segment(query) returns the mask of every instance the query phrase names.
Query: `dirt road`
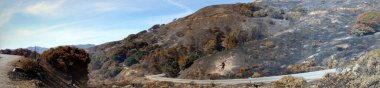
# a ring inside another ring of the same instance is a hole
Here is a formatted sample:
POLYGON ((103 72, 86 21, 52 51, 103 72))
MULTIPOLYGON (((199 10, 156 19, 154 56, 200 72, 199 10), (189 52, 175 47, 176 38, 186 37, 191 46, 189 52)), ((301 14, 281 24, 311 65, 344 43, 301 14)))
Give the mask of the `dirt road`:
POLYGON ((11 65, 10 67, 8 63, 12 61, 17 60, 19 57, 20 59, 20 56, 10 55, 0 54, 0 57, 2 57, 0 60, 0 87, 3 88, 17 88, 17 86, 11 84, 11 80, 8 77, 7 72, 12 69, 11 65))
MULTIPOLYGON (((168 78, 164 77, 163 78, 164 74, 161 74, 157 75, 147 76, 145 77, 151 80, 162 81, 168 81, 176 83, 189 83, 193 82, 199 84, 209 84, 213 83, 218 84, 224 84, 228 85, 233 84, 250 83, 265 82, 263 83, 273 82, 278 80, 287 75, 273 76, 256 78, 238 79, 232 79, 214 80, 198 80, 186 79, 168 78)), ((326 70, 317 71, 302 73, 294 74, 290 74, 290 76, 298 77, 302 77, 306 79, 308 81, 310 81, 323 78, 324 75, 328 73, 335 73, 338 71, 335 69, 330 69, 326 70)))

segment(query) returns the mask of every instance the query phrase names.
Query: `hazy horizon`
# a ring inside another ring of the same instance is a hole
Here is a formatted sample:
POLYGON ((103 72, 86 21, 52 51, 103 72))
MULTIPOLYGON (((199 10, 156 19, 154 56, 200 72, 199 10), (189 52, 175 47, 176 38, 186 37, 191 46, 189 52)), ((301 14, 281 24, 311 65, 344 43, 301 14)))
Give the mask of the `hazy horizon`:
POLYGON ((108 1, 96 0, 90 2, 86 0, 81 1, 67 0, 45 1, 41 0, 33 1, 25 1, 3 0, 0 3, 0 29, 0 49, 10 48, 8 49, 23 48, 31 46, 52 47, 63 45, 92 44, 96 45, 112 41, 120 40, 130 35, 149 28, 155 24, 161 24, 170 22, 174 19, 183 17, 192 13, 206 6, 220 4, 228 4, 252 2, 252 0, 211 0, 213 1, 195 0, 190 2, 175 0, 144 0, 132 1, 118 0, 108 1))

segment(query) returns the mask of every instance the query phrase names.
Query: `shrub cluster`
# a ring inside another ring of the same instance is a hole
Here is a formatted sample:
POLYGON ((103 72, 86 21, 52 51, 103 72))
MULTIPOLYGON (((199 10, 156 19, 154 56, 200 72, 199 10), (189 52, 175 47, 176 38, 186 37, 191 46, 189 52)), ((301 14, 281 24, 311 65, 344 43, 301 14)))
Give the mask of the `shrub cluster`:
POLYGON ((17 55, 21 56, 35 58, 33 57, 38 57, 39 55, 37 52, 26 49, 18 48, 19 49, 12 50, 8 49, 0 50, 0 53, 3 54, 17 55))
POLYGON ((65 46, 58 46, 60 47, 50 49, 44 52, 41 56, 41 57, 48 65, 53 67, 56 71, 61 72, 70 76, 71 76, 72 80, 72 81, 76 82, 83 83, 87 82, 88 78, 87 76, 88 72, 88 69, 87 69, 89 62, 90 64, 89 54, 86 53, 85 50, 76 48, 75 47, 65 46))
POLYGON ((37 61, 37 60, 29 58, 28 58, 22 57, 24 58, 21 58, 16 62, 14 64, 15 67, 18 67, 13 69, 14 71, 9 72, 9 75, 10 79, 15 80, 27 80, 36 79, 40 79, 40 75, 43 71, 41 67, 37 61))

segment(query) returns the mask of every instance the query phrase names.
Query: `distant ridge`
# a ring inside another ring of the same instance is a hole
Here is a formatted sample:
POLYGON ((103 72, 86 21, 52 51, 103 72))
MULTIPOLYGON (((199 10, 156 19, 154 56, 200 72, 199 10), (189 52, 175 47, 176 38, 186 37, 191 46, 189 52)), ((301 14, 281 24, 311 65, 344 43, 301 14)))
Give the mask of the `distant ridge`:
MULTIPOLYGON (((49 48, 39 46, 33 47, 35 46, 31 46, 31 47, 24 48, 32 51, 36 51, 37 53, 41 53, 40 54, 49 49, 49 48)), ((95 46, 94 44, 81 44, 77 45, 70 45, 68 46, 73 46, 78 48, 85 49, 95 46)))

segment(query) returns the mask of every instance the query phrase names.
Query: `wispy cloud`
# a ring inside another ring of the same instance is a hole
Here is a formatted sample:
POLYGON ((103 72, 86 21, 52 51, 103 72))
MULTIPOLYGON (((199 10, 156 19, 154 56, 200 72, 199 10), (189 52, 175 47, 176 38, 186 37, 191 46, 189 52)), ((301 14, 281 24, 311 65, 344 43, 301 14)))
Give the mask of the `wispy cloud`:
POLYGON ((92 4, 93 7, 95 11, 104 12, 114 11, 121 10, 125 11, 132 12, 142 11, 143 9, 137 7, 129 6, 127 5, 129 4, 125 4, 125 2, 118 1, 114 1, 112 2, 96 2, 92 4))
POLYGON ((25 11, 28 13, 39 16, 54 16, 59 15, 58 10, 59 12, 60 7, 64 4, 65 0, 61 0, 57 1, 43 1, 29 6, 25 8, 25 11))
POLYGON ((176 2, 172 0, 163 0, 167 2, 168 2, 168 3, 176 6, 185 10, 187 11, 185 12, 193 12, 193 10, 189 7, 183 4, 176 2))
POLYGON ((2 48, 2 46, 6 46, 9 48, 14 48, 37 45, 47 47, 52 47, 62 45, 67 45, 78 44, 82 43, 85 44, 89 43, 94 44, 99 44, 111 41, 119 40, 128 36, 128 35, 132 33, 136 33, 140 30, 138 29, 110 29, 104 30, 103 28, 91 27, 84 27, 79 25, 86 24, 87 22, 91 22, 91 20, 86 20, 88 21, 80 21, 69 23, 65 23, 53 25, 49 26, 45 28, 27 28, 15 29, 12 31, 7 32, 6 34, 12 34, 5 37, 0 37, 0 41, 13 41, 11 42, 0 42, 0 48, 2 48))
POLYGON ((14 2, 13 1, 14 5, 6 5, 10 3, 2 2, 0 5, 0 20, 1 18, 0 23, 0 31, 1 29, 1 28, 7 24, 13 17, 14 14, 17 13, 20 5, 20 2, 16 1, 18 2, 14 2))
POLYGON ((14 13, 13 11, 2 11, 4 12, 0 13, 0 20, 1 18, 0 23, 0 28, 5 25, 5 24, 9 22, 9 21, 12 17, 14 13))

